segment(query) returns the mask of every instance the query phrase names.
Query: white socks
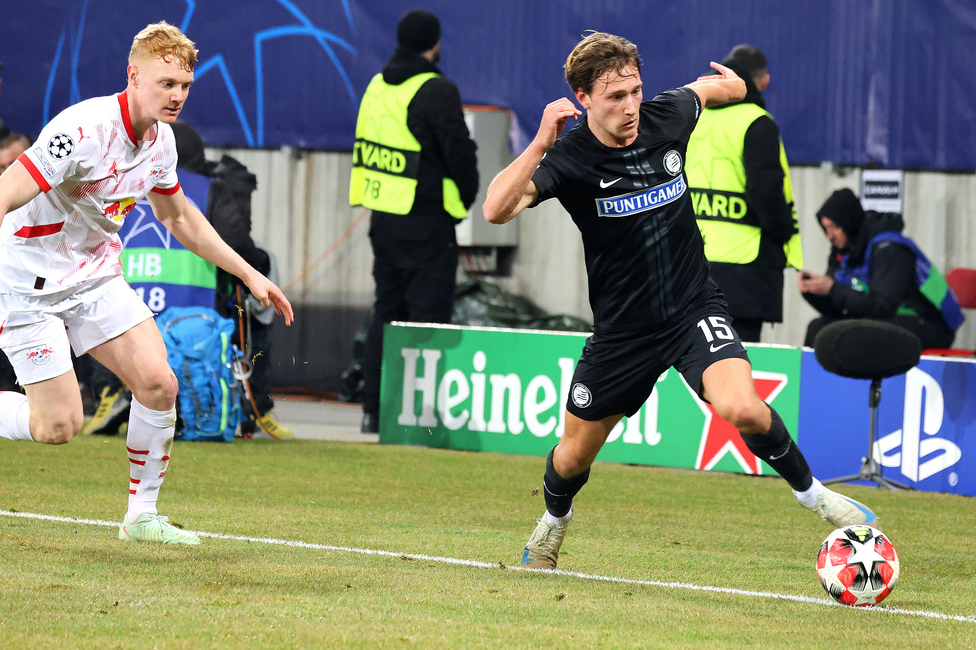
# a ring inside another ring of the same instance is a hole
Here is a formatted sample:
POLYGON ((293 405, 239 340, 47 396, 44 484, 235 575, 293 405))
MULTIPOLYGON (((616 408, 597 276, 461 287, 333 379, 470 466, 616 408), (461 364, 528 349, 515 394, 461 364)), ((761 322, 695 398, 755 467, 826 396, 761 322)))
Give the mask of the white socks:
POLYGON ((131 403, 126 445, 130 464, 130 483, 128 509, 127 514, 130 522, 143 513, 157 514, 156 506, 159 490, 167 469, 175 432, 176 412, 175 407, 168 411, 157 411, 146 408, 133 398, 131 403))
POLYGON ((546 511, 543 518, 548 524, 560 527, 565 527, 573 517, 573 510, 572 507, 567 514, 561 517, 557 517, 546 511))
POLYGON ((818 496, 824 492, 826 488, 815 478, 813 478, 813 482, 810 488, 805 491, 799 492, 793 489, 793 492, 800 503, 806 507, 811 508, 816 506, 818 496))
POLYGON ((30 412, 27 397, 18 392, 4 391, 0 393, 0 413, 4 414, 0 420, 0 437, 15 440, 33 441, 29 428, 29 420, 30 412))
MULTIPOLYGON (((176 412, 174 408, 168 411, 155 411, 147 408, 132 398, 126 445, 130 462, 130 483, 128 513, 130 522, 143 513, 157 514, 156 505, 158 493, 167 469, 175 432, 176 412)), ((12 440, 24 440, 33 441, 29 428, 30 411, 27 397, 17 392, 2 391, 0 395, 0 437, 12 440)))

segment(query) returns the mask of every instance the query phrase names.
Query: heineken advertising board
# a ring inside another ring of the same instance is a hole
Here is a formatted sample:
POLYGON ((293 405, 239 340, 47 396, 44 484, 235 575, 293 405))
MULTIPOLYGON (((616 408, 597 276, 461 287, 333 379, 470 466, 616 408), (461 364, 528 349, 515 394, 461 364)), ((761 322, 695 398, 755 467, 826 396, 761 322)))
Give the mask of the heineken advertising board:
MULTIPOLYGON (((379 442, 451 449, 545 456, 561 437, 565 424, 565 406, 575 365, 588 335, 454 326, 387 324, 384 339, 379 442)), ((773 470, 748 451, 735 429, 698 398, 679 373, 672 368, 660 376, 646 403, 633 417, 624 419, 613 429, 597 459, 613 462, 774 475, 773 470)), ((794 437, 797 431, 801 350, 789 348, 758 346, 749 348, 755 386, 760 397, 775 407, 794 437)))

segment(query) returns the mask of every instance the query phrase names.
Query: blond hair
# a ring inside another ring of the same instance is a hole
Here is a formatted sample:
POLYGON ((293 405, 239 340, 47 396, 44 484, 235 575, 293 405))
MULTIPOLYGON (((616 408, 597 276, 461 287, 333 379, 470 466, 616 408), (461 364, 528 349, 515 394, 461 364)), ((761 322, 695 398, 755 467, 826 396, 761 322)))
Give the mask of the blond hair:
POLYGON ((581 90, 585 93, 590 94, 595 81, 609 70, 620 73, 628 66, 635 66, 639 75, 642 62, 636 45, 621 37, 603 32, 593 32, 580 41, 569 55, 564 66, 566 79, 573 91, 581 90))
POLYGON ((135 36, 129 54, 129 63, 141 58, 151 59, 161 58, 168 63, 175 59, 183 70, 192 72, 197 58, 198 50, 194 48, 194 43, 188 38, 176 27, 162 21, 157 23, 148 25, 135 36))

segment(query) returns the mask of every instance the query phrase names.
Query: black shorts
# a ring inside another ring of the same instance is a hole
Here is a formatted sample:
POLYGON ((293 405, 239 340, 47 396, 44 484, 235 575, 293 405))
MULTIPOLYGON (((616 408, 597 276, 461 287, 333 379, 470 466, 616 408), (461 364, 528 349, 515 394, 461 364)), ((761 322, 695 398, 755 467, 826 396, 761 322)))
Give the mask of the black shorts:
POLYGON ((567 405, 567 411, 583 420, 594 421, 618 414, 630 416, 637 412, 648 398, 660 375, 672 366, 680 372, 690 387, 700 396, 702 374, 712 363, 729 358, 740 358, 748 361, 748 356, 738 336, 732 328, 726 305, 718 292, 707 296, 684 317, 662 329, 651 332, 596 333, 588 339, 574 373, 567 405))

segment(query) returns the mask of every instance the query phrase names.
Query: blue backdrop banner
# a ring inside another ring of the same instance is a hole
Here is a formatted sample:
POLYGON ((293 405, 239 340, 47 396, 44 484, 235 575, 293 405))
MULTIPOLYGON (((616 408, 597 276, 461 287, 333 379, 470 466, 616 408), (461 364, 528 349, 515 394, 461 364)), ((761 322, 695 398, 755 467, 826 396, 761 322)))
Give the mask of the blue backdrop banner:
MULTIPOLYGON (((430 0, 427 5, 442 21, 442 70, 458 84, 464 103, 512 108, 524 137, 533 135, 545 104, 570 93, 561 73, 566 56, 586 29, 617 33, 635 42, 643 53, 645 96, 692 81, 739 43, 750 42, 766 51, 772 80, 765 99, 780 124, 789 158, 794 162, 874 163, 895 168, 976 169, 976 68, 967 64, 976 46, 976 7, 966 0, 827 0, 815 3, 787 3, 771 0, 624 3, 613 0, 573 3, 504 0, 457 2, 430 0)), ((38 0, 5 8, 0 57, 4 63, 0 116, 15 130, 32 135, 62 109, 85 98, 117 92, 125 86, 125 62, 133 35, 148 23, 164 19, 182 28, 201 50, 196 79, 184 116, 211 145, 351 149, 358 102, 367 84, 393 51, 397 18, 417 4, 412 0, 162 0, 152 3, 123 3, 106 0, 38 0)))
MULTIPOLYGON (((884 477, 922 490, 976 496, 976 403, 971 394, 976 382, 976 362, 923 359, 916 368, 903 375, 883 380, 879 410, 879 434, 874 446, 874 457, 881 463, 884 477)), ((802 360, 799 426, 799 442, 815 476, 822 480, 857 474, 868 450, 869 418, 869 381, 848 379, 828 373, 820 366, 812 352, 804 351, 802 360)))

